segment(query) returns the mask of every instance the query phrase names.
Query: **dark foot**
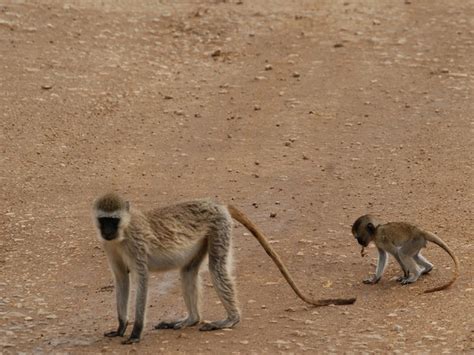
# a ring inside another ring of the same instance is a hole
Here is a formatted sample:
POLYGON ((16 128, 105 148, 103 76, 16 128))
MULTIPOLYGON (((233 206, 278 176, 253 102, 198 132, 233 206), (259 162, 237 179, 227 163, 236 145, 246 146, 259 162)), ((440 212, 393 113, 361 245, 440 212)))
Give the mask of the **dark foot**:
POLYGON ((240 317, 233 317, 224 320, 212 322, 207 322, 202 324, 202 326, 198 329, 201 331, 210 331, 222 329, 227 328, 231 328, 240 321, 240 317))
POLYGON ((186 327, 190 327, 195 325, 200 322, 198 321, 200 320, 186 318, 186 319, 175 321, 163 321, 158 324, 153 328, 156 329, 172 329, 176 330, 185 328, 186 327))
POLYGON ((175 327, 181 322, 177 321, 171 321, 169 322, 163 321, 159 323, 153 328, 156 329, 180 329, 175 327))
POLYGON ((429 267, 431 268, 425 268, 422 273, 424 275, 428 274, 432 271, 433 267, 429 267))
POLYGON ((379 282, 377 281, 381 280, 376 278, 375 275, 372 276, 365 279, 363 279, 363 283, 366 284, 375 284, 379 282))
POLYGON ((407 285, 415 282, 417 280, 412 280, 408 278, 404 278, 400 283, 403 285, 407 285))
POLYGON ((131 337, 126 340, 122 341, 122 344, 126 345, 131 344, 137 343, 141 340, 139 339, 141 338, 131 337))
POLYGON ((104 336, 107 337, 116 337, 123 336, 123 334, 121 334, 117 331, 112 331, 104 333, 104 336))
POLYGON ((201 331, 211 331, 220 329, 222 328, 217 327, 217 325, 213 323, 205 323, 198 329, 201 331))

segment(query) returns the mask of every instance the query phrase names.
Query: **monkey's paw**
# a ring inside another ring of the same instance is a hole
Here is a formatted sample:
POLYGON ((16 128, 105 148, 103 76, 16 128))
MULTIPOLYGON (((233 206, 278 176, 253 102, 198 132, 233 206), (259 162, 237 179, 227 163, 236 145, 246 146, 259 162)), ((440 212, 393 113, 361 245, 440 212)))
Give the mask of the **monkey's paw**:
POLYGON ((423 276, 424 275, 428 274, 432 271, 433 267, 425 267, 422 272, 423 276))
POLYGON ((115 337, 122 336, 124 335, 119 333, 121 332, 115 331, 111 331, 104 333, 104 336, 107 337, 115 337))
POLYGON ((199 328, 200 331, 211 331, 219 329, 222 329, 216 326, 212 323, 203 323, 199 328))
POLYGON ((375 284, 380 280, 375 277, 376 276, 373 276, 369 277, 365 279, 363 279, 363 283, 366 284, 375 284))
POLYGON ((405 278, 399 282, 403 285, 407 285, 415 282, 417 280, 410 280, 409 278, 405 278))
POLYGON ((131 344, 138 343, 140 340, 140 338, 133 337, 133 338, 131 337, 126 340, 122 341, 122 344, 126 345, 131 344))
POLYGON ((157 324, 154 328, 155 329, 172 329, 177 330, 193 326, 199 323, 199 319, 190 318, 186 318, 178 321, 163 321, 157 324))

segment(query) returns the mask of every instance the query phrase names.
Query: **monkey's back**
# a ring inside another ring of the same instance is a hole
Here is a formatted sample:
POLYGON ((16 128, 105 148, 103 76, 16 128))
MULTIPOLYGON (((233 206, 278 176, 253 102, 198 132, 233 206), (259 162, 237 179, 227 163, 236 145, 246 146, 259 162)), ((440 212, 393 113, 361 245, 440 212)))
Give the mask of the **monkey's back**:
POLYGON ((391 242, 393 245, 398 246, 402 245, 406 241, 424 237, 425 232, 416 226, 409 223, 403 222, 390 222, 385 224, 384 224, 377 227, 377 238, 381 242, 391 242))
POLYGON ((218 227, 221 223, 231 220, 225 207, 209 199, 192 200, 172 205, 153 209, 146 212, 145 215, 152 230, 156 237, 164 244, 168 242, 175 244, 180 243, 186 244, 203 238, 208 232, 212 228, 218 227))

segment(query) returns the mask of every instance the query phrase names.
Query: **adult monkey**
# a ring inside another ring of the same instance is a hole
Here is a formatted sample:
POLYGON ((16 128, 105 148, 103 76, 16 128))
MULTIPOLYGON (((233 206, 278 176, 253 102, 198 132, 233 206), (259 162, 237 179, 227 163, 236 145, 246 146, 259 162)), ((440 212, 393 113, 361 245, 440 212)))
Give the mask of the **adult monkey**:
POLYGON ((304 301, 315 306, 340 305, 355 303, 355 298, 314 300, 304 295, 296 285, 282 261, 271 247, 266 238, 253 223, 234 207, 221 205, 208 200, 199 200, 187 202, 143 212, 130 208, 129 203, 115 193, 109 193, 97 199, 94 204, 94 219, 115 279, 117 307, 119 324, 118 329, 104 334, 109 337, 124 336, 128 321, 128 302, 130 286, 129 272, 133 274, 137 281, 136 314, 131 336, 123 343, 128 344, 138 342, 143 330, 146 306, 149 271, 161 271, 180 268, 183 294, 188 313, 186 318, 180 320, 159 323, 155 328, 160 329, 178 329, 194 325, 200 322, 201 318, 199 307, 199 268, 206 255, 209 255, 209 270, 213 285, 227 313, 226 319, 205 323, 199 328, 206 331, 232 327, 240 321, 240 312, 237 305, 234 282, 231 273, 231 243, 232 217, 240 222, 252 233, 275 263, 296 294, 304 301))

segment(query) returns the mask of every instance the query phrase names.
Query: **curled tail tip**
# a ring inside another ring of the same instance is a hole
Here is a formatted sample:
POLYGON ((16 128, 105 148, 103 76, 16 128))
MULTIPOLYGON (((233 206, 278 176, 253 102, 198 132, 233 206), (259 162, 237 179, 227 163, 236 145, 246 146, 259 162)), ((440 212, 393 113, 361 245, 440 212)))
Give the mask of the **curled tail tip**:
POLYGON ((429 289, 424 291, 423 293, 431 293, 444 290, 450 288, 453 283, 451 283, 441 286, 429 289))
POLYGON ((311 302, 312 305, 316 307, 330 306, 333 305, 347 305, 354 304, 356 300, 356 296, 352 298, 342 299, 334 299, 320 300, 315 302, 311 302))
POLYGON ((336 303, 334 304, 346 305, 353 304, 355 303, 357 298, 355 297, 351 297, 353 298, 343 299, 339 300, 340 303, 336 303))

